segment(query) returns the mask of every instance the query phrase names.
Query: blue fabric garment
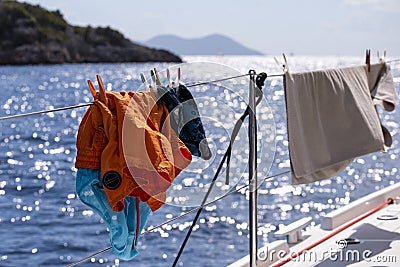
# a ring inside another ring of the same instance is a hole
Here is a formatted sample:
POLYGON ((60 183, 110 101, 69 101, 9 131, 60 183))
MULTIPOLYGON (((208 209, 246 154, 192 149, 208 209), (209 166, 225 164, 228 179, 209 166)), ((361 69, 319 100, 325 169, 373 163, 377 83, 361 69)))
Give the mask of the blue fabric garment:
POLYGON ((82 202, 86 204, 102 217, 110 231, 110 241, 113 253, 119 258, 123 260, 130 260, 135 257, 138 253, 136 245, 140 237, 140 234, 146 223, 151 210, 146 202, 142 202, 136 198, 130 197, 126 197, 124 202, 125 206, 124 210, 120 212, 114 212, 109 205, 107 197, 103 189, 101 179, 101 174, 100 170, 85 169, 83 168, 77 170, 76 185, 76 190, 78 195, 82 202), (140 215, 139 235, 136 240, 137 222, 137 217, 138 211, 140 215), (139 207, 139 211, 137 209, 137 204, 139 207))
POLYGON ((200 157, 206 160, 210 159, 212 155, 208 145, 205 132, 196 103, 192 95, 185 85, 179 84, 179 88, 173 88, 161 86, 157 86, 157 90, 161 100, 167 108, 171 115, 171 126, 178 135, 180 140, 183 142, 190 151, 192 155, 200 157))

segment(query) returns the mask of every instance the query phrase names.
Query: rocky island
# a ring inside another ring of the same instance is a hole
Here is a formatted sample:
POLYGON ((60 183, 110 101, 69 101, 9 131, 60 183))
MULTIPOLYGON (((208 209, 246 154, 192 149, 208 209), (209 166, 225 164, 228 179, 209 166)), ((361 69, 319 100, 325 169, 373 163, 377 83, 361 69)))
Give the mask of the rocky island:
POLYGON ((78 63, 135 62, 182 62, 179 57, 163 49, 152 49, 132 42, 126 38, 119 32, 109 27, 79 27, 68 24, 59 11, 48 11, 39 6, 10 0, 0 0, 0 65, 46 64, 78 63))

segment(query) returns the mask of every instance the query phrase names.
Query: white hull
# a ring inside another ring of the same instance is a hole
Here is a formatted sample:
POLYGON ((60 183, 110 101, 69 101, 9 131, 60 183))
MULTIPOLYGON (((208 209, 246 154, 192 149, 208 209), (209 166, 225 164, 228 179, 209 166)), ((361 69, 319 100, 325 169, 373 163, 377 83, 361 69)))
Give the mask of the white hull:
MULTIPOLYGON (((331 266, 400 266, 400 202, 398 198, 400 194, 400 183, 375 192, 334 211, 324 216, 322 224, 304 231, 299 230, 298 235, 302 235, 301 240, 289 244, 287 240, 292 241, 297 238, 293 233, 293 227, 300 226, 308 220, 304 218, 299 222, 295 222, 277 232, 287 232, 292 234, 292 238, 273 242, 258 250, 258 267, 272 266, 286 259, 290 256, 299 255, 281 266, 316 266, 320 267, 331 266), (363 219, 365 214, 383 204, 389 197, 397 200, 394 204, 388 205, 363 219), (359 221, 329 238, 328 236, 349 223, 359 219, 359 221), (307 249, 301 254, 299 252, 322 239, 327 239, 314 247, 307 249)), ((244 267, 249 266, 249 255, 229 265, 229 267, 244 267)))

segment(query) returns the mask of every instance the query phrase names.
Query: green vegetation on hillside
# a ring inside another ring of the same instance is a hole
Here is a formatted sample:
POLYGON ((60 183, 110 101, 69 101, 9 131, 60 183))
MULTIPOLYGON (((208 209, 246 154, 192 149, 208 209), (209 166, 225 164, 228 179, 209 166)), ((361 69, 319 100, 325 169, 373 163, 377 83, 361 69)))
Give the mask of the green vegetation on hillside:
POLYGON ((129 46, 129 43, 121 33, 108 27, 103 28, 103 27, 92 28, 91 26, 85 27, 79 27, 75 26, 74 29, 75 33, 79 34, 87 43, 94 46, 98 46, 106 44, 123 47, 129 46))
POLYGON ((1 7, 0 12, 0 40, 2 40, 1 44, 10 44, 17 45, 36 41, 55 40, 61 42, 65 40, 65 31, 68 25, 59 11, 52 12, 42 9, 39 5, 34 6, 29 4, 16 2, 16 1, 7 0, 0 3, 1 7), (36 31, 34 34, 27 34, 25 33, 30 30, 36 31), (12 29, 18 29, 15 31, 12 29))
POLYGON ((133 62, 156 61, 164 61, 181 62, 180 58, 164 50, 151 49, 134 43, 127 39, 119 32, 109 27, 81 27, 69 25, 63 17, 60 11, 49 11, 44 9, 38 5, 33 5, 10 0, 0 0, 0 64, 25 64, 79 62, 133 62))

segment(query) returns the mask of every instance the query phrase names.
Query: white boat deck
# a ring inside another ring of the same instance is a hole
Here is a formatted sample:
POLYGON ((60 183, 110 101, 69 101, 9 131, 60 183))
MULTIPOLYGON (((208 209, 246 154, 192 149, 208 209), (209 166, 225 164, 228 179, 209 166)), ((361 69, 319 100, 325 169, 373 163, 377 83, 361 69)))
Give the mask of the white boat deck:
MULTIPOLYGON (((388 205, 376 212, 340 232, 316 246, 307 250, 302 254, 282 265, 286 267, 301 266, 316 266, 320 267, 331 266, 400 266, 400 200, 398 199, 394 204, 388 205), (389 220, 381 220, 384 216, 389 220)), ((309 246, 325 237, 347 223, 360 217, 368 211, 373 209, 386 201, 389 197, 396 198, 400 195, 400 184, 396 184, 367 196, 329 214, 325 218, 322 225, 312 228, 302 233, 303 236, 302 241, 292 244, 288 244, 285 240, 275 241, 260 249, 258 255, 258 267, 273 266, 291 255, 295 255, 309 246)), ((248 266, 249 256, 246 256, 228 267, 241 267, 248 266)))
MULTIPOLYGON (((346 229, 312 249, 307 251, 291 262, 286 263, 284 266, 364 266, 400 266, 400 219, 388 220, 381 220, 377 217, 384 215, 394 215, 400 218, 400 204, 393 204, 384 208, 346 229), (357 240, 356 245, 345 240, 349 238, 357 240)), ((308 245, 313 243, 332 232, 318 227, 308 232, 304 233, 305 240, 291 247, 290 250, 294 252, 299 251, 308 245)))

